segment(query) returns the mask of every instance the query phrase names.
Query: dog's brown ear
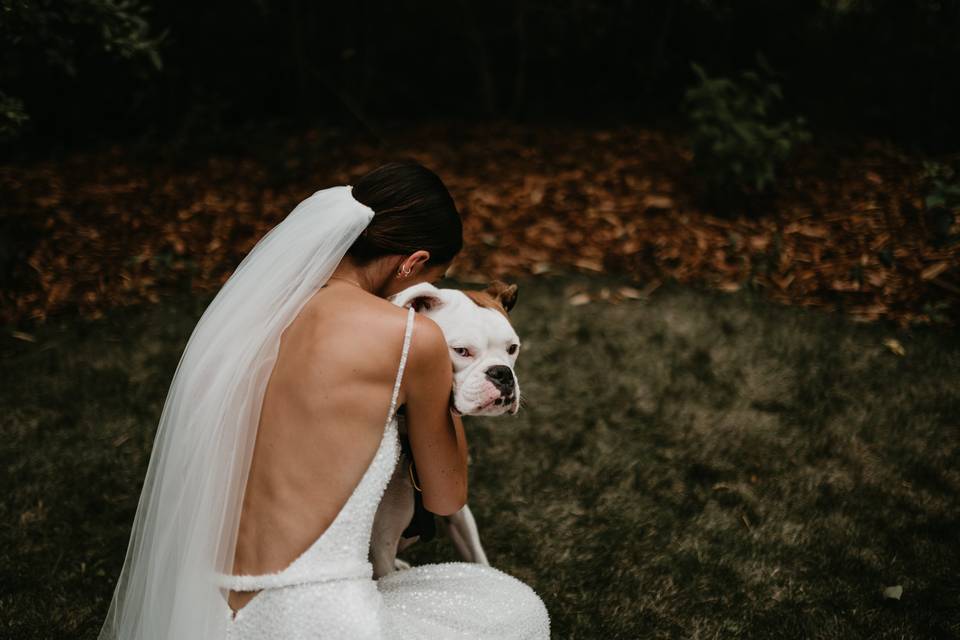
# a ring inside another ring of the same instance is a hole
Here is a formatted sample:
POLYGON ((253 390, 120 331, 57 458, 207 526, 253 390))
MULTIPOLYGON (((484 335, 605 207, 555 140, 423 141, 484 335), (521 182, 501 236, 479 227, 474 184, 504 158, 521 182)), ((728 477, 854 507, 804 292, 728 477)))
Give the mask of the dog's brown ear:
POLYGON ((509 285, 499 280, 494 280, 487 288, 485 292, 491 296, 494 300, 498 301, 505 311, 509 312, 516 304, 518 289, 518 285, 514 284, 509 285))

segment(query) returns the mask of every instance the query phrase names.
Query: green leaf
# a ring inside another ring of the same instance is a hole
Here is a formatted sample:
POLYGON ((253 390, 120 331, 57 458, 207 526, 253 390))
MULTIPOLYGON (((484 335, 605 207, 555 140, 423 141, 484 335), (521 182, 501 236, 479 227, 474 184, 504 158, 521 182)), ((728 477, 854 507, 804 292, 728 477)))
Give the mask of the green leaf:
POLYGON ((941 193, 933 193, 927 195, 925 199, 925 205, 927 209, 931 209, 937 207, 941 207, 946 205, 946 200, 941 193))

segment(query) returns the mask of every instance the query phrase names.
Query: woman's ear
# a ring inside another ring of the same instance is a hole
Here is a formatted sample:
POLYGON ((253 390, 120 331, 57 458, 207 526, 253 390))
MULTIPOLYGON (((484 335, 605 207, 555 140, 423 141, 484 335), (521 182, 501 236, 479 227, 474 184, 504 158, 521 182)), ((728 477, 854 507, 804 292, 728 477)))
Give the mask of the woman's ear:
POLYGON ((495 300, 499 302, 505 311, 509 312, 515 305, 517 299, 518 285, 514 284, 508 285, 500 280, 495 280, 486 288, 485 292, 491 296, 495 300))
POLYGON ((430 283, 422 282, 407 288, 389 297, 389 300, 395 304, 402 307, 411 306, 417 311, 434 309, 442 305, 442 300, 440 296, 440 290, 430 283))
POLYGON ((422 269, 425 268, 430 258, 430 253, 425 250, 418 250, 405 258, 401 258, 398 262, 397 271, 399 277, 405 277, 422 269))

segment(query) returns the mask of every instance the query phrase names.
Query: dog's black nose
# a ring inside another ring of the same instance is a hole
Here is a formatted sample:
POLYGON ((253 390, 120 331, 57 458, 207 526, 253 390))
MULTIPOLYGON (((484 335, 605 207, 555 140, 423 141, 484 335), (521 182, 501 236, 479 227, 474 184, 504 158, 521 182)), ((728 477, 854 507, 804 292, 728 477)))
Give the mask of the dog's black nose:
POLYGON ((487 377, 499 388, 506 391, 512 391, 514 384, 514 377, 513 372, 510 367, 502 365, 495 365, 486 370, 487 377))

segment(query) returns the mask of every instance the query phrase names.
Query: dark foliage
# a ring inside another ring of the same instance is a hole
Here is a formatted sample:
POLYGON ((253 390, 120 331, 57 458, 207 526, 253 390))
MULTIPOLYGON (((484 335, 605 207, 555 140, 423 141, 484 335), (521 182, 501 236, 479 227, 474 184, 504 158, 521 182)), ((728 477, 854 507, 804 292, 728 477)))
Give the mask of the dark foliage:
POLYGON ((710 77, 700 65, 692 64, 699 82, 686 91, 684 107, 691 124, 689 136, 694 158, 694 166, 699 174, 707 196, 718 211, 729 212, 738 197, 769 191, 775 183, 777 173, 798 144, 811 139, 802 117, 787 117, 777 112, 784 93, 763 58, 759 57, 760 71, 750 70, 743 72, 738 78, 710 77))
MULTIPOLYGON (((204 136, 243 123, 272 121, 353 121, 377 131, 385 117, 455 116, 671 118, 693 75, 688 64, 695 59, 717 75, 736 75, 761 51, 782 74, 793 112, 807 114, 815 125, 883 135, 933 151, 957 148, 960 137, 960 87, 955 70, 960 66, 960 4, 955 0, 903 2, 895 0, 673 0, 598 2, 571 0, 560 2, 505 1, 436 3, 423 1, 323 3, 298 1, 215 0, 187 5, 166 0, 152 0, 148 32, 133 30, 144 43, 167 33, 159 48, 164 70, 145 75, 102 54, 102 39, 77 38, 67 54, 78 61, 73 75, 41 54, 53 45, 43 43, 25 52, 24 30, 5 29, 0 47, 0 81, 9 97, 20 99, 31 118, 30 140, 62 144, 97 142, 104 135, 139 133, 148 128, 163 135, 204 136)), ((75 0, 66 6, 117 4, 75 0)), ((116 17, 97 13, 103 23, 116 17)), ((4 6, 28 4, 7 0, 4 6)))

